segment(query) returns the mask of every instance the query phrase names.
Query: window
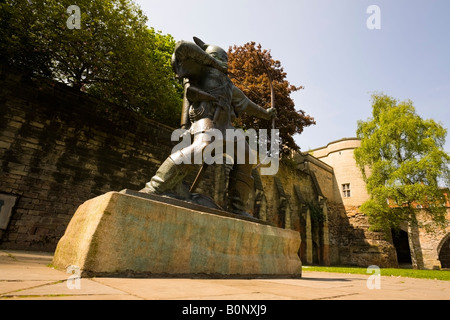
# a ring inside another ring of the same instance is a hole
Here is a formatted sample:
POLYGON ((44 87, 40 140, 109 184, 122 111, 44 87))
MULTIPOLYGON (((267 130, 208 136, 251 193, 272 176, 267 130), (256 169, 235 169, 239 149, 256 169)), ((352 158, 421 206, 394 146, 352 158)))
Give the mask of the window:
POLYGON ((342 185, 343 195, 344 198, 348 198, 351 197, 350 184, 348 183, 349 184, 344 184, 342 185))

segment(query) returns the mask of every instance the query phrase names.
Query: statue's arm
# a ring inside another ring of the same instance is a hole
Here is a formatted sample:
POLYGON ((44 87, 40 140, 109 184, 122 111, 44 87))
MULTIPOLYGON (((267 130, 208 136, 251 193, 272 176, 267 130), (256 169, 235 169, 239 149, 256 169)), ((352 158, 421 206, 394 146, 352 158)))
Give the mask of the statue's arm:
POLYGON ((234 86, 233 89, 233 94, 232 103, 234 107, 235 111, 239 116, 242 112, 246 112, 251 115, 264 119, 269 120, 277 114, 273 108, 265 109, 252 101, 238 88, 234 86))
POLYGON ((174 53, 172 57, 172 65, 176 74, 180 78, 199 75, 203 66, 209 66, 217 69, 223 72, 227 72, 227 66, 222 62, 216 59, 207 53, 195 43, 184 41, 179 41, 175 47, 174 53))

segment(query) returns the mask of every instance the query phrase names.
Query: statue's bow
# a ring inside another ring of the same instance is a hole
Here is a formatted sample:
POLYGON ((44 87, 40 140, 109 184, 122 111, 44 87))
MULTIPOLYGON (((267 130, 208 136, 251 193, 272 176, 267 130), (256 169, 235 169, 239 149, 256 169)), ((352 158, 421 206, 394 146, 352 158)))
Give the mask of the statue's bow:
MULTIPOLYGON (((264 67, 264 69, 265 69, 269 79, 269 84, 271 92, 271 108, 275 109, 275 94, 273 85, 273 81, 270 70, 264 62, 259 52, 257 50, 256 52, 258 57, 261 63, 264 67)), ((275 129, 275 117, 273 117, 272 120, 272 129, 275 129)))
MULTIPOLYGON (((257 55, 267 74, 269 79, 269 84, 271 92, 271 108, 275 109, 275 94, 273 84, 273 79, 271 73, 269 69, 262 58, 259 52, 257 51, 256 50, 257 55)), ((264 160, 263 160, 253 169, 257 169, 269 158, 269 154, 267 154, 264 160)), ((275 117, 273 117, 272 120, 272 129, 275 129, 275 117)))

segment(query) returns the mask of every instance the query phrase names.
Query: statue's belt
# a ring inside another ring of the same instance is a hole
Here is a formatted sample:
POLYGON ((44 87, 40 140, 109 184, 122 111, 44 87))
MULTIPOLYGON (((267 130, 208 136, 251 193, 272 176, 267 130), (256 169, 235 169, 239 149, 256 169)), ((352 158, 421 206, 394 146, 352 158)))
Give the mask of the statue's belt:
MULTIPOLYGON (((216 122, 220 114, 220 110, 227 110, 229 106, 224 100, 226 100, 221 96, 215 97, 209 93, 198 88, 193 86, 189 86, 186 91, 186 98, 192 103, 196 102, 200 102, 211 101, 216 107, 214 114, 213 122, 216 122)), ((204 109, 200 110, 195 110, 195 109, 190 112, 190 116, 197 117, 204 113, 204 109)), ((225 87, 226 86, 222 86, 215 88, 210 92, 216 91, 225 87)))

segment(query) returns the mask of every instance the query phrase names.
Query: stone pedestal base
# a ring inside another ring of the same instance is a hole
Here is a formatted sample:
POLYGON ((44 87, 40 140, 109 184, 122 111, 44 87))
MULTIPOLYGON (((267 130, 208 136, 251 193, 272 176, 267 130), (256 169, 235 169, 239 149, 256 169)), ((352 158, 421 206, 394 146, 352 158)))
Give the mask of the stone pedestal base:
POLYGON ((195 210, 191 206, 186 208, 173 203, 165 203, 163 198, 158 201, 135 196, 124 193, 111 192, 85 202, 78 208, 65 233, 59 242, 54 257, 53 264, 56 268, 65 269, 71 265, 79 267, 83 274, 99 276, 113 275, 142 276, 226 278, 245 277, 301 277, 301 264, 298 254, 300 243, 300 233, 233 217, 228 214, 222 215, 195 210))

